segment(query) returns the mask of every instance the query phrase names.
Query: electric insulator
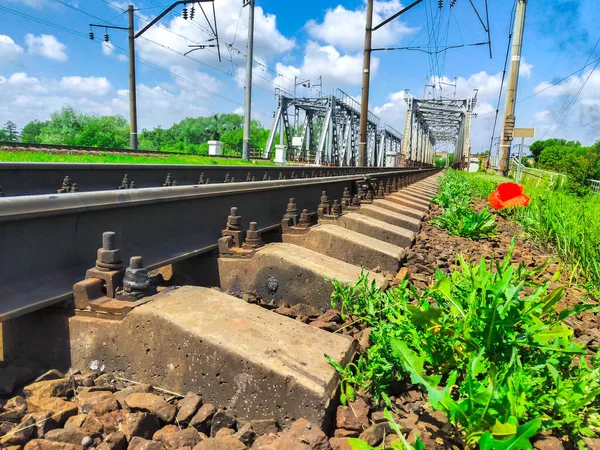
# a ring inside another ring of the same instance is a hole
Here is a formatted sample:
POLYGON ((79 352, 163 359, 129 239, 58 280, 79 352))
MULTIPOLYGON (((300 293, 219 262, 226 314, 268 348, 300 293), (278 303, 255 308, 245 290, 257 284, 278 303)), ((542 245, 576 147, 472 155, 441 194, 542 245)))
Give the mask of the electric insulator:
POLYGON ((190 19, 193 20, 195 15, 195 8, 196 7, 192 6, 190 12, 190 19))
POLYGON ((92 40, 92 42, 95 38, 93 31, 91 31, 90 30, 89 35, 90 40, 92 40))
POLYGON ((184 7, 182 11, 182 16, 184 20, 187 20, 188 18, 188 10, 186 5, 184 5, 184 7))
POLYGON ((441 9, 443 8, 443 0, 438 0, 438 8, 441 9))
POLYGON ((456 0, 452 0, 450 6, 451 8, 455 6, 456 2, 456 0))
POLYGON ((109 35, 107 32, 104 36, 104 41, 108 43, 109 41, 109 35))

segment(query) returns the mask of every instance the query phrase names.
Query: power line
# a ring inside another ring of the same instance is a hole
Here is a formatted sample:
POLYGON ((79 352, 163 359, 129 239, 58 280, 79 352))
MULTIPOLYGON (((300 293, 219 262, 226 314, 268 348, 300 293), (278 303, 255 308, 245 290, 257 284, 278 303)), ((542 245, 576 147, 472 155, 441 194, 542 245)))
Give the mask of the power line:
POLYGON ((515 1, 511 15, 511 19, 509 23, 509 28, 507 46, 502 76, 501 83, 498 96, 498 100, 495 112, 495 116, 491 139, 490 140, 490 157, 487 162, 488 168, 491 159, 491 155, 499 114, 503 88, 507 71, 508 62, 509 58, 512 39, 512 25, 515 19, 516 9, 516 3, 515 1))
MULTIPOLYGON (((142 57, 135 57, 143 64, 163 73, 167 74, 176 79, 182 82, 197 88, 211 95, 215 96, 238 106, 243 106, 240 102, 204 87, 195 82, 161 67, 142 57)), ((88 36, 75 30, 30 15, 25 13, 20 12, 4 6, 0 6, 0 9, 15 15, 49 26, 85 39, 87 41, 89 41, 88 36)), ((113 44, 114 48, 121 53, 126 55, 129 53, 123 48, 113 44)), ((270 115, 257 110, 258 113, 270 118, 270 115)), ((168 95, 165 91, 160 91, 167 95, 168 95)), ((96 43, 102 45, 101 41, 96 43)))
MULTIPOLYGON (((583 88, 589 79, 589 76, 579 90, 573 99, 570 98, 572 93, 580 79, 583 73, 584 69, 581 70, 577 78, 571 87, 564 101, 555 118, 551 124, 542 137, 542 139, 547 135, 555 124, 561 119, 560 125, 556 129, 554 133, 558 130, 564 121, 564 117, 561 121, 562 116, 566 117, 580 93, 582 88, 583 88)), ((586 65, 593 55, 600 41, 600 37, 596 42, 586 61, 586 65)), ((594 72, 595 68, 590 72, 590 76, 594 72)))

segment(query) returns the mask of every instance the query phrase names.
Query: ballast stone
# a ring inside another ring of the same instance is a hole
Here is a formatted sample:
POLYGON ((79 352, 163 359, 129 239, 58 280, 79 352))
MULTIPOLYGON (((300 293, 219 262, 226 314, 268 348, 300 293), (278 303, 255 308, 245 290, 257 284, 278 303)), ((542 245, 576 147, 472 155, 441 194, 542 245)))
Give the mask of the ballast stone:
POLYGON ((134 309, 121 321, 75 316, 70 319, 71 351, 72 367, 83 370, 93 361, 99 361, 106 369, 126 378, 182 393, 190 391, 201 392, 205 402, 213 403, 242 419, 276 418, 283 424, 304 416, 320 427, 325 426, 326 412, 330 407, 339 383, 338 374, 322 355, 326 354, 344 366, 355 355, 351 340, 345 336, 332 334, 250 304, 216 290, 201 287, 185 286, 158 294, 154 300, 134 309))

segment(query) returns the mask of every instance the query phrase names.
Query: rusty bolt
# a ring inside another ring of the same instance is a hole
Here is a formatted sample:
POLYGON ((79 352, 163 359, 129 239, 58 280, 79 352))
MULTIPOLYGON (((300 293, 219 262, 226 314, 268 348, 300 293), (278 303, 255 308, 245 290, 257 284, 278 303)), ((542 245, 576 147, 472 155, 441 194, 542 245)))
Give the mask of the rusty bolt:
POLYGON ((335 198, 332 207, 332 215, 337 216, 339 216, 341 213, 341 209, 339 201, 336 199, 335 198))
POLYGON ((345 187, 343 193, 343 198, 344 200, 348 200, 351 199, 351 195, 349 190, 348 187, 345 187))
POLYGON ((136 188, 135 181, 131 181, 130 184, 129 188, 131 189, 135 189, 136 188))
POLYGON ((134 256, 130 258, 130 264, 129 268, 132 269, 139 269, 143 267, 143 258, 140 256, 134 256))
POLYGON ((270 178, 267 172, 265 172, 263 177, 263 181, 266 181, 270 179, 270 178))
POLYGON ((280 170, 279 174, 279 178, 277 179, 282 180, 284 179, 283 176, 282 172, 280 170))
POLYGON ((254 176, 253 175, 251 181, 254 182, 256 181, 256 177, 254 176))
POLYGON ((164 187, 171 186, 173 181, 172 178, 171 173, 168 173, 164 183, 163 184, 164 187))
POLYGON ((230 214, 228 217, 227 225, 227 229, 230 230, 241 230, 242 221, 241 217, 238 213, 238 208, 236 207, 231 207, 230 214))
POLYGON ((230 174, 231 173, 227 172, 225 178, 224 183, 228 183, 232 181, 231 180, 230 174))
POLYGON ((252 181, 252 176, 250 172, 247 173, 246 182, 248 182, 252 181))
POLYGON ((206 183, 205 179, 204 172, 201 172, 199 179, 197 184, 200 185, 202 185, 206 183))
POLYGON ((130 266, 125 270, 125 274, 123 280, 123 290, 128 293, 136 294, 135 299, 143 298, 143 294, 149 295, 155 293, 157 289, 153 285, 148 275, 148 272, 143 263, 143 258, 140 256, 134 256, 130 258, 130 266))
POLYGON ((97 268, 107 270, 117 270, 121 268, 122 264, 120 250, 116 248, 115 241, 115 233, 110 231, 108 232, 104 232, 102 236, 102 247, 97 250, 97 259, 96 264, 97 268))
POLYGON ((210 179, 211 178, 207 177, 205 183, 205 184, 209 184, 210 183, 210 179))
POLYGON ((232 176, 231 179, 231 183, 232 183, 236 182, 235 177, 236 176, 232 176))
POLYGON ((173 186, 177 186, 178 184, 176 180, 173 180, 172 185, 173 186))
POLYGON ((246 234, 246 239, 244 245, 245 247, 256 248, 262 245, 262 240, 261 235, 257 227, 257 222, 250 222, 249 229, 246 234))
POLYGON ((73 183, 71 187, 71 192, 78 192, 78 185, 77 183, 73 183))
POLYGON ((298 212, 296 203, 294 198, 289 198, 289 200, 287 206, 286 211, 283 217, 285 219, 290 219, 292 220, 292 224, 294 227, 297 223, 298 217, 298 212))
POLYGON ((361 200, 358 194, 354 196, 352 200, 352 205, 355 206, 360 206, 360 200, 361 200))
POLYGON ((129 183, 128 174, 125 174, 122 180, 121 185, 117 188, 120 189, 125 189, 129 188, 129 183))
POLYGON ((327 195, 326 192, 327 191, 322 191, 321 198, 321 204, 327 205, 329 204, 329 200, 327 195))
POLYGON ((308 209, 303 209, 301 213, 299 223, 302 225, 308 225, 312 222, 311 221, 308 209))

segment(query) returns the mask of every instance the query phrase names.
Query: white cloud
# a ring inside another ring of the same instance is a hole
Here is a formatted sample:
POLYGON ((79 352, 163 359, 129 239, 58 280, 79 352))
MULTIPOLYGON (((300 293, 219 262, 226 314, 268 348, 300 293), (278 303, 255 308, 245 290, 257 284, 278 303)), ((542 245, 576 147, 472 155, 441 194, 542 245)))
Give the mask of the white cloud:
MULTIPOLYGON (((89 114, 112 115, 117 113, 129 119, 129 93, 127 89, 119 89, 115 93, 107 79, 89 77, 69 76, 58 79, 42 79, 30 76, 25 73, 20 72, 5 76, 0 75, 0 124, 12 119, 20 128, 33 119, 47 120, 51 113, 69 104, 76 109, 89 114), (104 95, 96 95, 101 91, 104 95)), ((151 86, 144 84, 137 85, 139 122, 141 128, 151 128, 159 125, 166 127, 186 117, 208 115, 211 111, 207 106, 206 93, 192 89, 181 89, 174 84, 171 89, 160 86, 151 86)))
POLYGON ((380 117, 382 123, 388 124, 402 134, 404 133, 404 129, 406 117, 407 106, 405 100, 405 91, 398 91, 388 95, 388 101, 384 104, 380 106, 375 106, 373 109, 373 113, 380 117))
POLYGON ((551 122, 553 118, 553 116, 550 110, 542 110, 544 111, 539 111, 535 113, 534 117, 536 122, 540 124, 546 124, 551 122))
POLYGON ((60 89, 74 94, 96 96, 103 96, 108 94, 112 88, 110 82, 104 77, 92 77, 69 76, 65 77, 62 77, 59 83, 60 89))
POLYGON ((521 77, 522 76, 526 78, 530 78, 532 71, 532 70, 534 66, 532 64, 528 64, 525 59, 524 56, 521 60, 520 67, 520 69, 519 73, 521 77))
MULTIPOLYGON (((283 86, 288 90, 293 89, 293 82, 294 76, 311 80, 316 83, 318 76, 322 76, 324 85, 323 90, 327 91, 331 88, 338 87, 357 86, 361 84, 362 80, 363 55, 361 53, 355 54, 342 54, 332 45, 321 46, 316 41, 308 41, 305 50, 302 64, 299 68, 292 65, 285 66, 279 62, 276 66, 276 71, 281 75, 275 78, 275 83, 283 86)), ((371 76, 375 75, 379 66, 379 58, 371 58, 371 76)))
MULTIPOLYGON (((195 68, 200 64, 220 72, 230 71, 235 74, 238 68, 245 66, 245 59, 247 32, 247 7, 241 10, 239 0, 222 0, 215 2, 221 54, 225 63, 219 63, 216 48, 208 48, 195 51, 186 58, 181 56, 190 50, 189 45, 213 43, 214 41, 207 42, 213 36, 205 31, 209 29, 202 14, 197 7, 195 21, 185 20, 180 16, 173 16, 148 30, 137 42, 137 49, 140 56, 163 67, 176 65, 184 67, 195 68), (233 48, 229 49, 226 43, 233 43, 233 48)), ((265 12, 261 6, 255 6, 254 59, 266 62, 291 50, 295 45, 295 41, 284 36, 277 27, 276 16, 265 12)), ((145 26, 146 22, 141 21, 140 26, 145 26)), ((178 15, 181 9, 175 9, 178 15)))
POLYGON ((580 74, 581 76, 574 75, 557 84, 545 81, 537 85, 534 91, 540 97, 551 101, 551 105, 547 109, 547 118, 551 125, 546 137, 558 136, 570 139, 576 139, 588 144, 600 139, 600 69, 588 70, 580 74))
POLYGON ((27 45, 29 54, 42 56, 51 59, 59 61, 68 61, 68 56, 66 52, 66 46, 58 40, 55 36, 43 34, 39 36, 28 33, 25 37, 25 41, 27 45))
POLYGON ((12 38, 6 35, 0 35, 0 60, 5 64, 20 65, 22 56, 24 52, 22 47, 16 44, 12 38))
MULTIPOLYGON (((364 48, 364 33, 366 21, 366 5, 364 4, 356 10, 348 10, 343 5, 339 5, 332 9, 328 9, 321 23, 311 20, 307 22, 306 29, 312 38, 348 51, 358 51, 364 48)), ((376 31, 373 35, 373 48, 396 44, 405 36, 415 31, 398 20, 394 20, 376 31)), ((401 3, 397 0, 375 2, 373 18, 373 23, 376 25, 392 14, 402 9, 401 3)))

